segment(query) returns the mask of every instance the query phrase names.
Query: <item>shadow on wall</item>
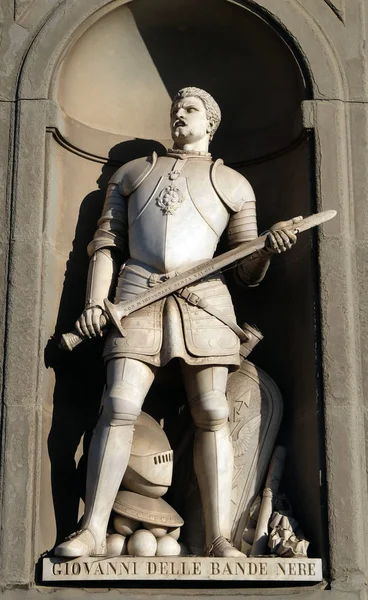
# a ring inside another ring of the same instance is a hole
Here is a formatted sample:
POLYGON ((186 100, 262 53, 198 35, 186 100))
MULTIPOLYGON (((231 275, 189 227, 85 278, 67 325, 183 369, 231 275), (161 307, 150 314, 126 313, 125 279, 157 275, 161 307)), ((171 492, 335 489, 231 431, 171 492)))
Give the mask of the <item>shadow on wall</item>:
MULTIPOLYGON (((62 107, 69 116, 101 131, 137 136, 143 139, 146 129, 164 108, 161 101, 185 85, 196 85, 212 93, 221 106, 223 121, 211 148, 214 157, 220 157, 247 177, 255 190, 258 203, 258 219, 261 232, 276 221, 300 214, 308 215, 314 211, 308 139, 302 136, 301 102, 308 94, 300 67, 285 43, 266 22, 233 3, 220 0, 135 0, 104 17, 90 31, 89 45, 82 47, 84 35, 65 64, 64 83, 70 97, 65 92, 62 107), (124 54, 122 32, 134 32, 137 53, 124 54), (86 104, 94 111, 90 122, 84 121, 86 104), (152 113, 140 114, 143 99, 152 113), (95 98, 93 103, 84 102, 86 91, 95 98), (83 79, 81 86, 75 85, 76 72, 83 79), (272 161, 254 160, 274 154, 272 161), (71 106, 81 111, 77 114, 67 109, 71 106), (108 53, 106 44, 104 34, 109 36, 108 53), (151 73, 156 86, 151 89, 151 73)), ((319 473, 321 468, 318 406, 316 384, 319 368, 315 352, 315 316, 318 312, 314 265, 315 248, 313 235, 303 234, 296 248, 286 257, 275 258, 264 283, 257 289, 244 292, 229 282, 239 322, 257 323, 266 338, 249 358, 267 372, 280 386, 285 402, 284 441, 289 450, 285 481, 286 489, 307 536, 312 540, 315 555, 321 554, 322 539, 319 473)), ((45 352, 46 364, 55 370, 56 380, 52 426, 48 440, 58 541, 76 529, 79 499, 83 494, 85 457, 76 465, 76 453, 83 435, 86 449, 97 417, 104 380, 100 340, 90 341, 69 354, 56 348, 61 333, 70 330, 83 309, 88 263, 86 248, 93 235, 101 211, 108 180, 119 164, 153 152, 163 153, 164 148, 151 140, 137 139, 119 144, 113 148, 98 180, 98 189, 88 194, 82 202, 72 251, 68 263, 55 333, 45 352)), ((176 388, 175 394, 153 388, 145 408, 158 419, 167 403, 175 413, 174 396, 181 402, 180 390, 176 388)))
POLYGON ((108 162, 102 167, 101 174, 97 181, 98 188, 87 195, 81 203, 72 250, 67 263, 63 288, 54 335, 49 341, 45 350, 45 366, 55 370, 55 385, 53 397, 53 413, 52 424, 48 439, 48 448, 51 466, 52 491, 57 531, 56 544, 77 529, 79 500, 84 497, 86 458, 91 435, 99 413, 100 402, 104 384, 104 370, 101 356, 103 344, 103 339, 88 340, 70 353, 57 347, 62 333, 72 330, 76 320, 83 311, 89 260, 86 249, 93 236, 101 213, 109 179, 119 166, 136 158, 150 154, 154 151, 161 155, 166 151, 162 145, 154 141, 138 139, 117 144, 110 150, 108 162), (77 450, 83 437, 83 454, 77 465, 76 458, 77 450))

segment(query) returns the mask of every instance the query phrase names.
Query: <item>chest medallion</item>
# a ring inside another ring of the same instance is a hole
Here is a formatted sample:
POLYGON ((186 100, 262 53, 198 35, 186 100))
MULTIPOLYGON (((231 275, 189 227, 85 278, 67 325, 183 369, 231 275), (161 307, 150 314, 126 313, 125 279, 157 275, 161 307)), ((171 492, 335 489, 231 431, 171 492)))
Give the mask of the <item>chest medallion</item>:
POLYGON ((173 215, 176 210, 180 207, 184 200, 184 198, 178 187, 171 183, 162 189, 159 195, 156 200, 156 204, 161 210, 164 215, 173 215))
POLYGON ((173 183, 180 175, 182 169, 186 161, 181 161, 181 164, 179 165, 178 160, 172 169, 168 174, 170 182, 166 187, 162 189, 156 200, 156 204, 161 210, 164 215, 173 215, 177 209, 181 206, 184 200, 184 197, 177 186, 173 183))

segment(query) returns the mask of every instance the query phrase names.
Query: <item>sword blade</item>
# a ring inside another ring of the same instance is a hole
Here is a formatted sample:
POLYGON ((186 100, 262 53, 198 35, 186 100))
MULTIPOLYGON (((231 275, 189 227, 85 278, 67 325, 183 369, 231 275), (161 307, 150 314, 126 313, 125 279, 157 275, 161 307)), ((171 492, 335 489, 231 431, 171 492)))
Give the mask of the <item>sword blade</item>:
MULTIPOLYGON (((267 233, 252 241, 243 243, 235 248, 224 253, 217 257, 204 261, 180 274, 177 275, 161 283, 154 288, 137 295, 134 299, 113 304, 107 298, 104 302, 106 311, 111 321, 118 329, 123 337, 125 333, 121 325, 121 320, 133 312, 167 296, 179 290, 221 270, 229 265, 247 257, 255 252, 264 248, 267 237, 267 233)), ((331 210, 317 213, 305 218, 296 224, 289 225, 285 228, 298 233, 303 232, 311 228, 319 225, 331 219, 336 215, 336 211, 331 210)))
MULTIPOLYGON (((121 319, 138 309, 144 307, 193 283, 200 280, 209 275, 220 271, 227 266, 242 259, 264 247, 267 237, 267 233, 250 242, 246 242, 231 250, 215 258, 207 260, 180 274, 135 297, 132 301, 124 301, 113 305, 108 299, 104 300, 107 316, 101 315, 100 324, 102 328, 108 326, 109 322, 117 327, 122 336, 126 336, 121 324, 121 319)), ((303 219, 296 224, 289 225, 286 228, 297 233, 307 230, 331 219, 336 215, 336 211, 329 210, 312 215, 303 219)), ((75 330, 62 335, 59 346, 70 351, 86 339, 75 330)))

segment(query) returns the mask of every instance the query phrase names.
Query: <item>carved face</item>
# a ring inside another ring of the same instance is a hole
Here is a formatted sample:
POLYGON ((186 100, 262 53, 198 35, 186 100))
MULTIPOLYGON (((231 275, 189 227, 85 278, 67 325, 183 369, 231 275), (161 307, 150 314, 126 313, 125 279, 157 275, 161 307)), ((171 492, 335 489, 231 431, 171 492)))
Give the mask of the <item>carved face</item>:
POLYGON ((204 105, 200 98, 193 96, 188 96, 176 102, 172 108, 171 117, 171 132, 173 140, 178 146, 199 141, 209 134, 212 126, 208 120, 206 110, 204 105))

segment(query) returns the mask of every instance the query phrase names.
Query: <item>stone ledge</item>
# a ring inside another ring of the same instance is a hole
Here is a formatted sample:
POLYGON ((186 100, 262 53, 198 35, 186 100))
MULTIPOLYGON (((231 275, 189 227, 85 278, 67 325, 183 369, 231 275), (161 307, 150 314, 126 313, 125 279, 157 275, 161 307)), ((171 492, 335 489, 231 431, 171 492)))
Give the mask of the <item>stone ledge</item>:
POLYGON ((216 581, 237 581, 318 582, 322 581, 322 559, 287 559, 266 557, 237 559, 198 557, 146 557, 118 556, 114 557, 89 557, 74 559, 68 561, 55 558, 43 558, 42 576, 43 582, 80 581, 141 580, 147 581, 151 580, 216 581))

